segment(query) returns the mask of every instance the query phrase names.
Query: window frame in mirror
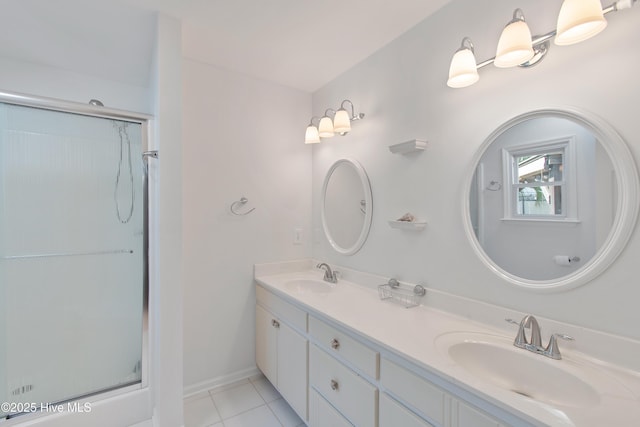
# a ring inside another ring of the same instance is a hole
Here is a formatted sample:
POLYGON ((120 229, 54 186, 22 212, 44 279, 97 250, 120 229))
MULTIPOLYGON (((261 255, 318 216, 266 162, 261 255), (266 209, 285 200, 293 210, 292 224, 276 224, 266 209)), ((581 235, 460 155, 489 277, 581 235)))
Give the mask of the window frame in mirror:
POLYGON ((485 266, 495 274, 509 283, 528 290, 543 292, 563 291, 581 286, 597 277, 610 266, 626 246, 635 227, 638 215, 640 200, 640 186, 637 169, 632 155, 626 143, 613 127, 600 118, 590 113, 571 107, 559 107, 534 110, 516 116, 501 125, 487 137, 478 149, 472 159, 464 180, 465 190, 463 191, 462 214, 464 228, 473 250, 485 266), (547 117, 557 117, 571 120, 592 132, 607 154, 615 171, 615 182, 617 186, 617 195, 614 220, 607 238, 592 258, 577 270, 569 274, 555 279, 541 280, 526 279, 510 273, 499 266, 486 254, 474 230, 471 217, 470 197, 477 166, 490 145, 508 129, 528 120, 547 117))
POLYGON ((371 185, 367 174, 363 166, 355 160, 347 158, 336 160, 326 173, 321 193, 321 220, 323 229, 325 236, 332 247, 339 253, 345 255, 353 255, 361 249, 367 239, 371 226, 373 209, 371 185), (349 247, 343 247, 338 244, 329 229, 326 216, 326 193, 331 178, 335 170, 342 165, 347 165, 353 168, 360 180, 364 192, 365 214, 362 228, 357 239, 354 244, 349 247))

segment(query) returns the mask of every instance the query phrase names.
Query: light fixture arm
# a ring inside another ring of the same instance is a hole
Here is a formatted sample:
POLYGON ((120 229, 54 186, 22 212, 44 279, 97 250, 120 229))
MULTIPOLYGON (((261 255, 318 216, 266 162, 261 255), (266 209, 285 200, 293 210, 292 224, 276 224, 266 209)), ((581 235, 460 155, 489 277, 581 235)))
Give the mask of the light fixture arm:
POLYGON ((330 114, 333 116, 335 116, 336 110, 334 110, 330 108, 329 108, 327 109, 326 109, 323 117, 329 117, 329 113, 330 114))
POLYGON ((519 8, 518 8, 514 10, 514 11, 512 20, 507 24, 507 26, 510 24, 521 21, 525 22, 525 19, 523 11, 519 8))
POLYGON ((347 103, 351 106, 351 110, 350 121, 352 121, 359 120, 364 118, 364 113, 360 113, 356 115, 355 112, 353 103, 350 100, 346 99, 340 104, 340 109, 345 109, 345 103, 347 103))
MULTIPOLYGON (((533 59, 518 66, 525 67, 530 67, 540 62, 544 57, 548 51, 549 45, 549 41, 558 34, 556 29, 555 29, 547 33, 539 36, 535 36, 532 41, 532 45, 536 54, 533 59)), ((603 9, 603 14, 607 14, 613 12, 630 8, 639 0, 619 0, 604 8, 603 9)), ((513 19, 510 23, 520 20, 524 20, 524 15, 520 9, 516 9, 513 15, 513 19), (522 18, 517 18, 518 10, 522 18)), ((491 64, 495 61, 495 56, 477 64, 477 70, 491 64)), ((461 49, 464 47, 464 41, 470 38, 464 37, 461 49)), ((473 52, 473 45, 469 39, 470 48, 473 52)))
POLYGON ((310 122, 308 126, 313 126, 318 127, 319 123, 321 118, 317 116, 313 116, 310 120, 310 122), (314 125, 313 121, 315 118, 318 122, 318 124, 316 125, 314 125))
POLYGON ((460 51, 466 49, 472 50, 470 51, 474 53, 474 46, 471 39, 468 37, 464 37, 461 43, 461 45, 459 49, 457 50, 460 51))

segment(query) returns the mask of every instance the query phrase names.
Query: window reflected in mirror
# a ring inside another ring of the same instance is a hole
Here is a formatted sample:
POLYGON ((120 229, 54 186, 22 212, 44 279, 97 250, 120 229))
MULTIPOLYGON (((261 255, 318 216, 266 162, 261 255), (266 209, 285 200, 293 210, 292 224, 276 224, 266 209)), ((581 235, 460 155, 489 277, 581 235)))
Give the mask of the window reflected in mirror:
POLYGON ((523 145, 517 144, 503 149, 504 173, 504 181, 510 183, 510 193, 506 198, 504 219, 559 220, 569 219, 577 221, 577 214, 573 205, 579 204, 574 173, 576 169, 574 151, 574 136, 565 138, 523 145))
POLYGON ((521 155, 514 157, 514 166, 517 170, 517 182, 513 184, 517 192, 516 214, 525 216, 532 215, 563 215, 562 202, 563 176, 564 150, 551 153, 546 152, 521 155))

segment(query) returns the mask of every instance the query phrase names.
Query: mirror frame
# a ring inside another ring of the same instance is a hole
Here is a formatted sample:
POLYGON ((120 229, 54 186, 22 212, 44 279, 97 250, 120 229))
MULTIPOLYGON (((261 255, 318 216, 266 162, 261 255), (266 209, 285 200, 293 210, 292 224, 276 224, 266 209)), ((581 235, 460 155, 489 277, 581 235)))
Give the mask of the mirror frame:
POLYGON ((321 219, 324 232, 327 239, 333 248, 339 253, 345 255, 351 255, 360 250, 367 238, 371 227, 373 206, 371 185, 365 170, 360 163, 351 159, 345 158, 335 161, 327 172, 324 181, 321 194, 321 219), (360 179, 364 192, 364 196, 367 208, 365 214, 363 225, 357 241, 351 246, 346 248, 339 245, 332 236, 327 223, 325 211, 325 199, 327 188, 331 177, 336 169, 340 166, 345 164, 354 168, 360 179))
POLYGON ((639 196, 640 188, 637 171, 633 156, 621 136, 607 123, 595 115, 569 107, 561 107, 535 110, 518 115, 500 126, 488 136, 472 158, 471 166, 465 176, 462 209, 464 229, 474 251, 482 262, 495 274, 513 285, 533 291, 563 291, 580 286, 594 279, 610 266, 626 246, 636 224, 640 200, 639 196), (557 117, 569 119, 585 127, 593 133, 608 155, 615 171, 615 180, 618 190, 618 194, 614 220, 608 236, 591 260, 574 272, 556 279, 542 280, 533 280, 520 277, 508 272, 494 262, 486 253, 474 233, 470 215, 470 200, 472 180, 478 164, 488 147, 506 130, 527 120, 546 117, 557 117))

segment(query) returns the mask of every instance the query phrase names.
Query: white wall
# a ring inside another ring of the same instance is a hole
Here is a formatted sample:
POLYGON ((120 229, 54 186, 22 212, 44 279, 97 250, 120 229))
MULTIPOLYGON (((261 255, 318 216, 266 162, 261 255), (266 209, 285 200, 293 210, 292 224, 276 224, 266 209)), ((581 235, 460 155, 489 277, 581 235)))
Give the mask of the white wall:
POLYGON ((44 65, 4 57, 0 57, 0 90, 65 100, 83 103, 87 103, 92 99, 99 99, 106 107, 150 114, 153 110, 149 100, 151 95, 148 88, 124 83, 44 65))
POLYGON ((255 372, 255 331, 253 263, 310 257, 311 179, 311 148, 303 143, 305 125, 310 117, 311 95, 306 93, 258 80, 189 59, 183 59, 183 141, 184 317, 184 383, 187 394, 255 372), (243 196, 249 200, 245 207, 238 207, 241 212, 255 207, 254 212, 244 216, 233 216, 229 210, 231 203, 243 196), (303 228, 303 245, 293 245, 295 227, 303 228))
MULTIPOLYGON (((559 320, 639 339, 637 303, 640 293, 637 283, 637 260, 640 255, 640 234, 635 230, 625 251, 605 273, 588 284, 571 291, 541 294, 516 288, 497 277, 482 264, 473 251, 463 228, 462 205, 468 183, 464 182, 475 152, 492 131, 511 118, 527 111, 548 107, 573 106, 600 116, 611 124, 627 142, 636 160, 640 155, 640 122, 637 117, 637 69, 640 64, 640 53, 635 42, 640 37, 640 7, 609 15, 609 27, 600 35, 582 44, 566 47, 553 46, 542 64, 527 70, 486 68, 480 70, 481 80, 467 89, 451 89, 446 86, 449 63, 463 36, 470 36, 474 43, 478 62, 494 56, 499 33, 511 16, 514 6, 507 0, 458 0, 449 5, 314 94, 313 111, 317 116, 329 107, 335 108, 342 99, 349 98, 368 117, 354 125, 349 135, 332 139, 313 148, 313 228, 321 229, 318 204, 324 175, 334 161, 343 157, 356 158, 366 168, 373 187, 373 222, 369 238, 360 252, 349 257, 336 254, 323 237, 313 248, 313 257, 356 269, 424 284, 430 287, 559 320), (422 233, 409 233, 389 228, 387 220, 397 218, 408 210, 429 223, 422 233), (415 156, 392 155, 386 146, 414 138, 428 139, 430 143, 425 152, 415 156)), ((534 34, 550 31, 555 25, 559 2, 552 0, 523 0, 517 6, 523 9, 534 34)))

